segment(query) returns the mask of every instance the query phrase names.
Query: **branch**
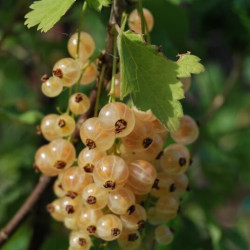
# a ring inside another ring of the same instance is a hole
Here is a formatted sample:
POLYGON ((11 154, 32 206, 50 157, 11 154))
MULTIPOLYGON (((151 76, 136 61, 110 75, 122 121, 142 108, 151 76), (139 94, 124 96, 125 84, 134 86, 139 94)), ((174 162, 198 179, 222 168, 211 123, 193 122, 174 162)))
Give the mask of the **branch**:
POLYGON ((215 96, 210 106, 204 116, 204 124, 206 124, 213 118, 216 113, 222 106, 225 102, 225 101, 231 92, 231 91, 236 83, 242 69, 242 56, 238 54, 234 56, 234 60, 233 67, 226 81, 225 86, 221 94, 215 96))
MULTIPOLYGON (((39 200, 42 194, 45 190, 49 183, 51 182, 52 178, 45 175, 42 175, 40 178, 38 183, 32 192, 22 206, 16 213, 14 216, 0 232, 0 246, 2 246, 8 239, 17 229, 25 219, 28 215, 34 206, 39 200)), ((108 36, 106 46, 106 50, 103 56, 100 58, 99 63, 101 66, 104 62, 106 64, 106 68, 104 76, 104 88, 110 80, 112 75, 113 48, 114 44, 114 34, 112 31, 112 27, 117 24, 120 25, 122 14, 127 6, 127 2, 124 0, 114 0, 112 5, 109 23, 108 30, 108 36)), ((73 142, 79 138, 79 130, 80 126, 88 117, 92 116, 94 109, 97 93, 98 85, 99 81, 97 81, 89 96, 91 107, 87 113, 79 117, 76 128, 72 136, 73 142)))
POLYGON ((0 246, 2 246, 7 239, 12 235, 24 220, 36 203, 40 198, 41 195, 48 185, 52 179, 52 178, 45 175, 42 175, 40 178, 38 183, 35 188, 29 196, 25 202, 19 210, 14 216, 2 230, 1 228, 0 235, 0 246))

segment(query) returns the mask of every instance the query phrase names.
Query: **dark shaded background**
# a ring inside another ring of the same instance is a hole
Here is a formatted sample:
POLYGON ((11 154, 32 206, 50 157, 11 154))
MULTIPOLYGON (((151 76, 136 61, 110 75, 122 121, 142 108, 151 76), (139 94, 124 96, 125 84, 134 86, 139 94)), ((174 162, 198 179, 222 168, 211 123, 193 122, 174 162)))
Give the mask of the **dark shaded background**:
MULTIPOLYGON (((207 70, 200 75, 193 77, 191 89, 186 99, 182 101, 185 113, 191 115, 200 122, 200 139, 190 148, 194 162, 188 173, 190 180, 191 191, 184 196, 181 214, 171 223, 177 232, 174 242, 168 247, 156 246, 156 249, 189 250, 250 250, 250 101, 250 0, 190 0, 180 4, 178 0, 144 0, 145 6, 152 11, 155 18, 155 26, 152 33, 152 42, 157 45, 162 45, 164 53, 170 58, 175 60, 177 54, 189 51, 201 58, 207 70)), ((31 1, 17 0, 1 0, 0 5, 0 151, 0 227, 4 226, 17 210, 31 191, 39 176, 32 169, 33 158, 35 151, 44 141, 35 134, 37 125, 44 114, 55 112, 57 106, 64 110, 66 93, 56 100, 43 97, 40 91, 40 77, 45 73, 50 74, 52 66, 59 58, 68 56, 66 46, 68 38, 77 29, 81 1, 76 3, 71 10, 52 30, 45 34, 38 33, 35 28, 29 30, 23 25, 24 19, 31 1)), ((67 238, 68 230, 50 218, 45 209, 46 204, 54 198, 50 188, 33 210, 31 215, 2 249, 9 250, 40 249, 44 250, 67 249, 67 238)), ((100 14, 88 9, 83 26, 84 30, 92 34, 96 42, 96 52, 101 51, 105 46, 106 33, 105 29, 110 11, 106 8, 100 14)))

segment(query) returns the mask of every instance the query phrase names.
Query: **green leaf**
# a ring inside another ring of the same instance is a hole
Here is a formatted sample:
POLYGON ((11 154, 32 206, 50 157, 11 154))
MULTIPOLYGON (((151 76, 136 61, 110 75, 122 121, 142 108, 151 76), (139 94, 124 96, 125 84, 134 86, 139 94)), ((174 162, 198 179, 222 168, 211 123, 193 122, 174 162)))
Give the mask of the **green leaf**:
POLYGON ((169 60, 159 53, 155 46, 147 45, 145 43, 140 35, 128 31, 118 35, 118 46, 120 57, 121 83, 122 81, 121 92, 121 98, 125 97, 126 95, 131 94, 134 103, 137 108, 144 111, 151 109, 155 116, 171 131, 173 131, 177 129, 179 125, 179 118, 183 115, 181 105, 179 100, 185 97, 182 87, 182 83, 178 80, 178 77, 185 77, 190 75, 190 73, 198 73, 205 69, 201 67, 198 58, 189 54, 182 55, 178 61, 176 62, 169 60))
POLYGON ((107 7, 111 4, 111 0, 86 0, 89 6, 90 6, 96 10, 100 12, 101 11, 102 7, 107 7))
POLYGON ((29 7, 33 10, 26 14, 25 19, 26 17, 25 25, 27 25, 29 29, 30 28, 34 26, 38 25, 37 29, 43 31, 41 32, 46 32, 54 26, 61 18, 76 0, 39 0, 41 1, 36 1, 29 7))
POLYGON ((177 77, 190 77, 192 73, 193 74, 198 74, 204 71, 205 70, 204 67, 200 62, 200 58, 194 55, 191 55, 189 51, 188 53, 184 54, 179 54, 179 59, 177 62, 178 66, 179 66, 177 71, 178 73, 177 77))

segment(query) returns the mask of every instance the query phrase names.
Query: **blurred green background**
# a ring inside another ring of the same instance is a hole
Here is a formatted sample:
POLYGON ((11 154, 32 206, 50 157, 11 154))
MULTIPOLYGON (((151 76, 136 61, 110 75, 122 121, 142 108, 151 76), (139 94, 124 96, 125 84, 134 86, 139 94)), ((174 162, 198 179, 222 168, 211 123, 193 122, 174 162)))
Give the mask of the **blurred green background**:
MULTIPOLYGON (((151 10, 155 18, 155 24, 152 34, 152 44, 163 45, 163 52, 170 58, 176 60, 176 54, 190 51, 201 58, 206 68, 205 72, 193 78, 190 91, 182 102, 185 113, 197 119, 201 125, 199 140, 190 148, 193 158, 193 163, 188 172, 190 180, 191 191, 184 195, 180 215, 170 223, 176 229, 174 242, 169 246, 156 246, 155 249, 188 250, 250 250, 250 74, 250 0, 244 0, 153 0, 144 0, 144 6, 151 10)), ((68 56, 66 46, 68 38, 77 28, 82 1, 77 1, 73 7, 53 29, 45 34, 38 33, 35 28, 28 30, 24 25, 24 15, 28 12, 31 1, 17 0, 1 0, 0 5, 0 156, 0 229, 12 217, 29 194, 39 178, 39 174, 34 173, 32 166, 35 150, 46 141, 36 135, 36 127, 44 114, 56 112, 56 106, 65 107, 65 93, 57 100, 43 97, 40 90, 40 77, 45 73, 50 74, 54 63, 60 58, 68 56)), ((50 187, 27 219, 3 248, 3 250, 66 250, 68 243, 68 230, 50 218, 45 209, 46 204, 54 198, 50 187)), ((96 42, 96 53, 105 48, 106 28, 110 10, 106 7, 100 14, 88 8, 83 26, 84 30, 92 34, 96 42)))

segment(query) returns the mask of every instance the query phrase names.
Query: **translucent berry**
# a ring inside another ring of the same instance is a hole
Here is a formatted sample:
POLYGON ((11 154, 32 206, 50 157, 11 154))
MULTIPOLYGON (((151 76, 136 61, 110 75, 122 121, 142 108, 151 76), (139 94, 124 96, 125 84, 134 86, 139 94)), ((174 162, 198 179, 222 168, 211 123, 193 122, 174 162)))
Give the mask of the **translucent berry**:
POLYGON ((106 131, 101 128, 100 123, 98 118, 94 117, 86 120, 82 125, 80 129, 80 136, 83 143, 90 149, 96 149, 99 151, 105 151, 109 149, 113 145, 115 137, 115 135, 106 131))
POLYGON ((125 214, 120 216, 121 219, 124 227, 131 230, 135 230, 142 229, 144 228, 147 217, 146 210, 140 205, 137 204, 136 203, 134 212, 130 214, 125 214))
POLYGON ((65 217, 65 214, 63 213, 61 199, 57 199, 55 200, 49 204, 47 206, 47 210, 54 219, 58 221, 63 221, 65 217))
MULTIPOLYGON (((137 33, 141 34, 142 27, 141 26, 141 20, 140 15, 137 10, 137 8, 130 13, 128 22, 129 28, 137 33)), ((143 13, 147 27, 148 27, 148 31, 151 31, 153 29, 154 21, 154 20, 153 16, 150 11, 144 8, 143 9, 143 13)))
POLYGON ((77 197, 75 198, 71 198, 66 196, 66 197, 61 198, 62 213, 63 213, 65 217, 74 217, 78 212, 81 205, 81 199, 77 197))
POLYGON ((72 230, 77 230, 78 228, 77 223, 77 219, 76 215, 72 217, 65 217, 64 220, 64 226, 69 229, 72 230))
POLYGON ((72 134, 74 132, 75 128, 75 121, 71 116, 66 113, 61 115, 57 118, 55 125, 55 129, 58 135, 60 135, 62 137, 68 136, 72 134))
POLYGON ((78 63, 78 62, 71 58, 63 58, 56 63, 53 68, 53 76, 60 79, 63 85, 64 86, 69 87, 76 83, 78 80, 80 76, 80 67, 78 63))
POLYGON ((181 196, 188 188, 189 180, 188 182, 188 178, 185 174, 182 174, 175 176, 174 180, 176 189, 175 192, 178 196, 181 196))
POLYGON ((77 115, 86 113, 89 109, 90 107, 90 103, 89 99, 85 94, 81 93, 76 93, 72 95, 69 100, 69 108, 71 112, 77 115))
POLYGON ((69 196, 73 198, 80 194, 88 184, 92 183, 92 177, 88 175, 86 175, 84 171, 80 171, 82 170, 78 167, 71 167, 63 172, 61 180, 61 182, 63 189, 67 192, 67 196, 69 196))
POLYGON ((59 116, 60 115, 55 114, 50 114, 48 115, 47 115, 42 119, 40 127, 42 134, 46 140, 50 141, 56 139, 61 137, 57 134, 55 128, 56 121, 59 116))
POLYGON ((189 165, 190 157, 190 155, 188 149, 184 146, 180 144, 171 144, 165 149, 163 154, 160 159, 160 166, 164 172, 170 175, 178 175, 184 173, 187 169, 189 165))
POLYGON ((110 192, 108 198, 108 206, 111 211, 116 214, 121 215, 127 213, 132 214, 135 208, 135 197, 131 190, 127 188, 123 187, 122 188, 110 192))
POLYGON ((62 181, 58 178, 57 178, 53 185, 53 190, 54 194, 58 197, 62 197, 66 195, 67 193, 63 188, 61 182, 62 181))
POLYGON ((80 80, 80 84, 83 85, 87 85, 93 82, 97 77, 98 72, 95 64, 93 63, 91 63, 84 71, 82 76, 80 80))
MULTIPOLYGON (((80 34, 79 53, 79 58, 83 61, 87 59, 91 56, 94 51, 95 47, 95 43, 93 39, 89 34, 85 32, 81 32, 80 34)), ((68 42, 68 50, 70 55, 75 58, 77 57, 77 49, 78 33, 74 33, 70 38, 68 42)))
POLYGON ((96 230, 98 237, 106 241, 110 241, 114 240, 118 238, 122 232, 122 228, 123 228, 121 220, 115 215, 111 214, 107 214, 103 216, 97 221, 97 232, 96 230))
POLYGON ((94 150, 90 150, 86 147, 79 153, 78 158, 78 164, 81 169, 85 172, 89 174, 92 174, 94 170, 95 166, 100 159, 105 156, 106 156, 106 152, 94 150))
POLYGON ((159 225, 159 226, 155 228, 155 238, 158 243, 163 245, 167 245, 171 243, 173 239, 173 233, 170 228, 164 225, 159 225))
POLYGON ((97 186, 102 187, 109 190, 114 190, 124 186, 128 179, 129 171, 128 167, 123 159, 117 156, 113 155, 107 155, 109 156, 105 156, 99 161, 94 169, 93 175, 94 181, 95 182, 97 186))
POLYGON ((128 180, 127 185, 135 194, 140 195, 148 193, 151 189, 157 176, 156 170, 155 169, 153 165, 146 161, 141 160, 137 160, 135 161, 130 163, 129 166, 129 176, 128 180))
POLYGON ((199 134, 199 128, 196 122, 192 117, 185 115, 180 119, 180 127, 176 132, 172 132, 171 135, 174 141, 181 144, 188 145, 192 143, 198 138, 199 134))
POLYGON ((139 248, 141 244, 141 238, 140 234, 137 230, 133 230, 123 229, 122 233, 118 239, 118 241, 117 239, 119 245, 122 249, 131 250, 139 249, 139 248))
POLYGON ((102 210, 95 210, 90 207, 86 206, 88 207, 82 207, 77 216, 77 224, 79 228, 80 229, 87 233, 91 235, 95 235, 96 231, 96 226, 98 219, 102 217, 103 215, 103 214, 102 210))
POLYGON ((63 83, 60 78, 56 77, 50 77, 49 79, 42 83, 41 88, 43 94, 48 97, 55 97, 59 95, 62 92, 63 88, 63 83))
POLYGON ((168 195, 170 193, 174 193, 176 189, 175 182, 172 176, 172 179, 170 176, 163 172, 157 174, 157 177, 154 184, 152 189, 150 193, 154 196, 156 197, 160 197, 168 195))
POLYGON ((108 197, 108 191, 102 187, 98 187, 95 183, 93 183, 86 186, 82 193, 82 199, 84 204, 92 209, 98 210, 103 208, 107 205, 108 197))
POLYGON ((88 234, 82 231, 72 231, 69 238, 69 242, 70 248, 74 249, 75 250, 89 250, 91 247, 91 240, 88 234))
POLYGON ((171 195, 167 195, 169 196, 161 197, 160 197, 156 204, 156 209, 159 214, 166 215, 166 216, 171 215, 172 219, 173 218, 177 215, 179 207, 179 203, 178 199, 175 196, 171 195))
POLYGON ((113 102, 106 105, 101 109, 99 114, 100 126, 105 130, 113 133, 118 137, 123 137, 129 134, 133 129, 135 124, 135 120, 133 111, 126 105, 120 102, 113 102))

